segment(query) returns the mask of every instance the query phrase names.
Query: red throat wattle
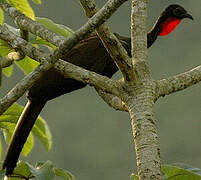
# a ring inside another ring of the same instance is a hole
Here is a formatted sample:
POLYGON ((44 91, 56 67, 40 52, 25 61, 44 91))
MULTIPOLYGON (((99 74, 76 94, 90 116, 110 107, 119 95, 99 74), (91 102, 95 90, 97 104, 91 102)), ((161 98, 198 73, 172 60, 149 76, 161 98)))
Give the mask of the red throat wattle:
POLYGON ((171 18, 169 18, 162 24, 161 33, 160 31, 159 36, 164 36, 169 34, 177 27, 181 20, 182 19, 178 19, 170 17, 171 18))

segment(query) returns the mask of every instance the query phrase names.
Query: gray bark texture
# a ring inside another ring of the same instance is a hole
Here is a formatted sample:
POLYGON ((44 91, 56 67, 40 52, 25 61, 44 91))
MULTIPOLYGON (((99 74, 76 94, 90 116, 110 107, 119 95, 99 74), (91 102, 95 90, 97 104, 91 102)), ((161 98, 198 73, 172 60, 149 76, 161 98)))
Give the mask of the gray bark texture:
MULTIPOLYGON (((128 112, 130 116, 137 162, 139 180, 162 180, 160 153, 156 123, 154 116, 154 104, 159 98, 184 89, 193 85, 201 81, 201 65, 187 72, 165 79, 159 80, 155 80, 151 77, 147 63, 147 37, 146 33, 147 9, 147 0, 132 0, 131 25, 132 53, 132 60, 128 57, 127 53, 118 40, 113 34, 105 22, 126 0, 108 0, 104 7, 99 10, 94 1, 95 0, 80 0, 81 3, 89 19, 87 23, 75 32, 72 36, 67 39, 48 30, 43 26, 20 13, 13 7, 6 3, 1 3, 0 7, 13 18, 20 29, 24 32, 22 38, 12 32, 4 25, 0 25, 0 38, 8 42, 9 45, 19 53, 19 52, 34 59, 41 64, 31 73, 23 78, 10 92, 0 99, 0 115, 3 113, 29 89, 37 79, 41 77, 43 73, 53 66, 63 75, 85 83, 95 87, 98 93, 106 103, 114 109, 128 112), (69 50, 81 40, 91 33, 95 29, 102 42, 122 73, 123 78, 116 81, 76 66, 70 63, 60 60, 61 55, 69 50), (42 50, 33 46, 26 39, 27 31, 32 33, 57 46, 57 49, 51 53, 46 53, 42 50)), ((8 55, 0 61, 0 69, 10 65, 19 58, 12 55, 8 55)))

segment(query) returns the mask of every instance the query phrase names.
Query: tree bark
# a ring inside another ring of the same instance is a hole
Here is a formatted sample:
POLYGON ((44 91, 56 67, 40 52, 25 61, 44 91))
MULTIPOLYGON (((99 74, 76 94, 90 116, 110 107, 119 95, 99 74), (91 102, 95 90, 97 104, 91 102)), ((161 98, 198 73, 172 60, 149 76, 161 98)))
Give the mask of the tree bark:
MULTIPOLYGON (((104 7, 99 12, 93 0, 80 0, 85 8, 86 14, 90 17, 94 15, 88 22, 67 40, 63 37, 51 32, 39 24, 31 20, 23 15, 10 5, 6 3, 0 5, 17 23, 20 28, 28 31, 60 47, 50 54, 45 53, 41 50, 32 46, 30 43, 17 36, 4 27, 0 25, 0 38, 8 42, 14 49, 18 49, 31 58, 35 59, 41 63, 36 69, 17 84, 5 97, 0 100, 0 115, 20 97, 47 69, 53 66, 63 75, 83 82, 91 85, 99 89, 99 93, 110 106, 118 110, 124 111, 128 111, 130 115, 136 153, 139 179, 142 180, 158 180, 162 179, 160 156, 160 152, 157 133, 156 122, 154 118, 154 103, 160 97, 182 90, 195 84, 201 81, 201 65, 189 71, 166 79, 158 80, 152 80, 147 63, 147 37, 146 32, 147 10, 147 0, 132 0, 131 28, 132 48, 132 62, 128 57, 126 52, 118 41, 113 35, 105 24, 96 29, 105 46, 122 72, 123 79, 116 81, 76 66, 58 59, 62 53, 68 51, 77 43, 96 28, 100 24, 105 22, 111 15, 125 0, 109 0, 104 7), (111 94, 104 94, 108 92, 111 94)), ((12 63, 13 62, 5 62, 6 66, 12 63)), ((4 66, 1 62, 0 69, 4 66)))

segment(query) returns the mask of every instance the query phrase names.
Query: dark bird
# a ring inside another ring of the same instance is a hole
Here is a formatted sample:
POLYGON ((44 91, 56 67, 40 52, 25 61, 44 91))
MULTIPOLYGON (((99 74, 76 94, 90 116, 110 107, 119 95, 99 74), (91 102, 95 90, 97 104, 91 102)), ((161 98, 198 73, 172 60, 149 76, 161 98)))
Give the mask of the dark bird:
MULTIPOLYGON (((19 119, 11 140, 9 145, 5 159, 3 164, 3 168, 6 169, 6 174, 11 175, 15 167, 19 157, 21 151, 32 128, 38 116, 45 105, 47 101, 55 98, 59 96, 73 91, 82 88, 86 86, 86 84, 70 78, 66 78, 58 72, 53 68, 51 68, 30 88, 27 94, 28 102, 21 115, 19 119)), ((92 35, 87 38, 83 40, 78 44, 67 54, 62 59, 66 61, 91 71, 93 71, 104 76, 110 77, 118 71, 118 69, 116 65, 104 47, 101 41, 97 35, 92 35)), ((182 19, 186 18, 193 19, 193 18, 184 8, 179 5, 170 5, 161 14, 151 30, 147 35, 147 44, 148 48, 152 46, 158 36, 164 36, 170 34, 178 25, 182 19)), ((119 34, 115 34, 122 44, 126 50, 129 56, 131 56, 131 39, 127 37, 120 36, 119 34)))

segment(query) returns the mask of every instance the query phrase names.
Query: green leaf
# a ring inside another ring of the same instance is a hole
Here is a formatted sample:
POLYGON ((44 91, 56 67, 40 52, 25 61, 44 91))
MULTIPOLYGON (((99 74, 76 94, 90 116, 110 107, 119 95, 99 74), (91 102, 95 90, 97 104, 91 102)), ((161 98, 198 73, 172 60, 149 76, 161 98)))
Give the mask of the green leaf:
POLYGON ((73 176, 75 175, 72 175, 69 171, 59 168, 54 168, 55 174, 57 176, 59 176, 67 180, 75 180, 77 179, 73 176))
POLYGON ((4 14, 2 9, 0 7, 0 23, 1 25, 4 21, 4 14))
POLYGON ((186 169, 170 165, 164 165, 163 167, 162 165, 162 170, 165 174, 167 178, 167 179, 176 180, 201 180, 201 175, 199 173, 192 171, 193 170, 188 168, 186 169))
MULTIPOLYGON (((0 179, 3 180, 5 176, 5 170, 2 170, 2 167, 0 171, 0 179)), ((2 164, 2 163, 1 163, 2 164)), ((2 165, 1 166, 2 166, 2 165)))
POLYGON ((28 178, 28 177, 32 176, 32 174, 29 167, 26 162, 21 161, 18 163, 17 164, 16 168, 15 168, 13 173, 16 174, 20 174, 20 175, 28 178))
POLYGON ((33 179, 34 177, 32 173, 31 172, 29 163, 23 161, 19 161, 17 164, 16 169, 15 167, 14 171, 12 175, 14 177, 9 177, 9 180, 16 180, 29 179, 33 179))
POLYGON ((8 44, 8 43, 2 40, 0 40, 0 52, 1 56, 5 57, 8 53, 13 52, 13 50, 8 44))
POLYGON ((2 142, 0 138, 0 158, 2 155, 2 142))
POLYGON ((44 26, 48 29, 60 35, 65 37, 69 37, 73 32, 71 29, 63 25, 57 24, 55 23, 51 20, 47 18, 36 17, 36 21, 43 25, 44 26))
MULTIPOLYGON (((14 51, 8 44, 6 41, 0 40, 0 55, 3 57, 7 56, 9 53, 14 51)), ((3 68, 3 73, 8 77, 10 77, 12 74, 13 70, 13 66, 12 65, 6 68, 3 68)), ((19 35, 19 30, 18 30, 7 24, 6 25, 10 31, 12 31, 14 34, 19 35)))
MULTIPOLYGON (((17 61, 15 61, 15 62, 20 69, 26 74, 28 74, 34 70, 39 64, 38 62, 26 56, 23 60, 17 61)), ((2 40, 0 40, 0 53, 4 58, 8 53, 13 52, 13 49, 7 44, 8 43, 2 40)), ((3 72, 4 72, 6 76, 10 77, 11 76, 13 71, 13 67, 11 66, 10 66, 6 68, 3 68, 3 72)), ((17 35, 19 35, 19 29, 16 29, 11 26, 7 25, 8 29, 17 35)), ((34 36, 32 35, 31 36, 33 41, 34 36)))
MULTIPOLYGON (((17 122, 22 112, 24 107, 16 103, 15 103, 2 115, 0 117, 0 127, 2 127, 7 144, 8 143, 14 130, 15 125, 17 122)), ((51 147, 52 143, 50 130, 49 130, 48 126, 43 118, 39 116, 37 119, 32 131, 39 139, 43 144, 46 150, 49 150, 51 147)), ((27 142, 26 142, 22 152, 23 152, 23 155, 27 155, 31 150, 34 144, 34 140, 32 135, 30 132, 27 142)))
POLYGON ((45 40, 39 37, 36 37, 38 38, 34 41, 32 41, 32 43, 38 45, 36 44, 40 45, 38 44, 43 45, 44 45, 49 47, 53 49, 56 49, 56 46, 52 44, 49 42, 48 42, 45 40))
POLYGON ((22 60, 18 61, 15 61, 15 62, 20 69, 26 74, 28 74, 34 70, 39 64, 38 62, 34 60, 27 56, 22 60))
POLYGON ((49 151, 51 149, 52 145, 52 138, 51 133, 47 124, 45 120, 39 116, 37 119, 37 120, 32 130, 32 131, 34 134, 34 135, 38 137, 44 146, 47 151, 49 151))
POLYGON ((10 77, 12 75, 13 71, 13 66, 12 65, 6 68, 3 68, 3 73, 8 77, 10 77))
POLYGON ((133 173, 132 173, 130 177, 134 180, 139 180, 139 177, 133 173))
MULTIPOLYGON (((63 25, 54 23, 53 21, 47 18, 36 17, 36 21, 43 25, 44 26, 48 29, 58 34, 67 38, 68 37, 73 33, 73 30, 63 25)), ((40 44, 48 46, 52 48, 55 48, 55 46, 50 43, 46 41, 41 39, 42 38, 38 38, 34 43, 35 44, 40 44)))
MULTIPOLYGON (((9 122, 1 122, 1 125, 2 123, 5 127, 3 131, 4 136, 7 143, 8 144, 10 142, 12 134, 13 134, 15 128, 15 124, 9 122)), ((22 150, 22 154, 25 156, 27 156, 29 154, 33 147, 34 143, 34 141, 32 133, 30 133, 24 146, 22 150)), ((13 118, 9 116, 8 116, 3 119, 6 121, 6 120, 9 121, 13 121, 13 118)))
MULTIPOLYGON (((3 58, 4 57, 9 53, 14 51, 13 50, 8 44, 8 43, 2 40, 0 40, 0 54, 3 58)), ((6 68, 3 68, 3 73, 8 77, 10 77, 11 76, 13 71, 13 67, 11 66, 10 66, 6 68)))
POLYGON ((34 139, 32 133, 30 133, 22 150, 22 154, 25 156, 27 156, 31 151, 34 145, 34 139))
POLYGON ((41 0, 32 0, 33 2, 37 4, 41 4, 41 0))
POLYGON ((21 12, 30 18, 34 20, 35 18, 34 12, 31 7, 27 0, 7 0, 10 4, 16 8, 21 12))
MULTIPOLYGON (((29 163, 24 161, 19 161, 21 162, 17 163, 17 167, 15 169, 13 173, 13 175, 18 175, 18 178, 10 178, 10 180, 16 180, 27 179, 31 179, 33 178, 37 180, 50 180, 54 178, 55 176, 55 175, 67 180, 76 180, 74 176, 68 171, 63 169, 57 168, 54 167, 51 161, 46 161, 45 163, 41 162, 38 162, 35 167, 30 164, 29 163)), ((4 171, 3 173, 2 171, 2 178, 5 174, 4 171)), ((2 169, 2 162, 0 162, 1 167, 0 168, 1 169, 2 169)), ((1 171, 0 172, 1 174, 1 171)))
POLYGON ((7 1, 5 0, 0 0, 0 3, 5 3, 7 1))
POLYGON ((30 169, 32 173, 37 179, 38 180, 50 180, 54 178, 55 176, 54 170, 53 168, 53 164, 49 161, 48 161, 43 164, 39 166, 38 166, 35 168, 30 169))
POLYGON ((195 168, 187 164, 181 163, 175 163, 171 165, 187 170, 197 174, 201 176, 201 169, 197 168, 195 168))

